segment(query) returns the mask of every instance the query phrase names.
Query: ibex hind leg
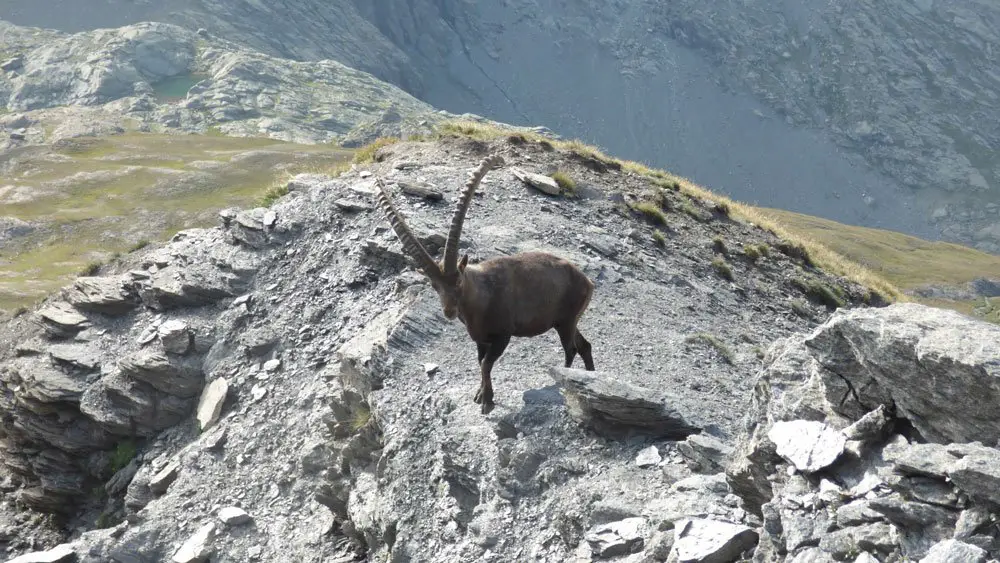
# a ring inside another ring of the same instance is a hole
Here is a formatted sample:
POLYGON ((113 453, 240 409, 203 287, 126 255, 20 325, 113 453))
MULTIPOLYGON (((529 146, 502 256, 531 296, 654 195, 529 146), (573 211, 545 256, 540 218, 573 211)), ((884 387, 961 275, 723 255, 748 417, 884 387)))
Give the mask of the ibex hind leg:
POLYGON ((556 326, 556 330, 559 336, 561 345, 565 353, 565 362, 564 366, 568 368, 572 367, 572 364, 577 353, 577 343, 576 336, 577 332, 573 324, 556 326))
POLYGON ((487 414, 493 410, 494 406, 493 398, 494 394, 491 377, 491 372, 494 364, 504 352, 510 341, 511 336, 505 336, 492 339, 486 344, 487 348, 486 353, 480 365, 481 373, 481 384, 479 389, 474 397, 474 402, 482 405, 481 410, 482 414, 487 414))
POLYGON ((580 355, 584 362, 586 371, 595 371, 595 368, 591 353, 592 350, 591 345, 577 329, 575 336, 575 340, 577 353, 580 355))

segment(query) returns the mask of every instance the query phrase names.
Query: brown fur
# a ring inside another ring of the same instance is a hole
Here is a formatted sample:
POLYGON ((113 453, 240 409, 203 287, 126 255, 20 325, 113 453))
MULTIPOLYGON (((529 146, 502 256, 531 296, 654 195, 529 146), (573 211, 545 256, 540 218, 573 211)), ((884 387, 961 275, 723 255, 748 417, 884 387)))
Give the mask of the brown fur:
POLYGON ((436 264, 429 264, 429 257, 393 205, 380 180, 376 181, 379 203, 406 249, 420 264, 438 295, 446 318, 460 320, 476 345, 481 374, 481 385, 474 398, 485 414, 493 409, 492 367, 504 352, 512 337, 534 337, 553 329, 557 330, 565 355, 565 366, 570 368, 576 355, 580 354, 587 370, 594 371, 590 344, 576 327, 593 296, 594 284, 579 268, 562 258, 543 252, 527 252, 490 259, 476 265, 468 265, 468 256, 457 259, 458 237, 472 194, 487 171, 502 164, 500 156, 492 156, 484 160, 471 175, 456 205, 444 259, 436 264))

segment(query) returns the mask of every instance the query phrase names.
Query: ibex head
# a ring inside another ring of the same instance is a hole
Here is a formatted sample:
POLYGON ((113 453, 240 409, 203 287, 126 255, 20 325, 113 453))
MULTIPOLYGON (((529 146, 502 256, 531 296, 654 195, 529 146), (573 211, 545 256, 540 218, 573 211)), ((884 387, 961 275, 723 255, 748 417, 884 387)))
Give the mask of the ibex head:
POLYGON ((458 314, 458 306, 461 301, 465 269, 468 262, 468 256, 463 254, 460 260, 458 254, 459 241, 465 216, 470 205, 475 191, 485 175, 489 170, 503 165, 505 160, 499 155, 493 155, 484 159, 476 169, 472 171, 456 203, 450 230, 445 244, 444 257, 440 262, 435 262, 414 235, 401 214, 393 204, 381 178, 376 178, 377 200, 379 206, 388 218, 393 229, 402 243, 405 251, 417 262, 419 267, 429 279, 441 302, 444 315, 449 319, 454 319, 458 314))

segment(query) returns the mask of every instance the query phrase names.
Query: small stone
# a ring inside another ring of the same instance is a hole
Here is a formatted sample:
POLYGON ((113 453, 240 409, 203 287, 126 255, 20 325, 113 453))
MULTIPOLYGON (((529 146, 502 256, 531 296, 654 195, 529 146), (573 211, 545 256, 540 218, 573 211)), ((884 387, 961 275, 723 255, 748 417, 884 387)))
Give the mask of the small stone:
POLYGON ((171 462, 150 479, 148 486, 151 491, 157 494, 162 494, 166 492, 169 487, 177 478, 180 465, 176 462, 171 462))
POLYGON ((188 326, 185 322, 173 319, 163 323, 158 327, 157 332, 162 345, 165 351, 180 355, 186 354, 191 346, 193 338, 188 326))
POLYGON ((359 172, 359 177, 362 178, 368 178, 372 176, 372 172, 368 170, 363 170, 359 172))
POLYGON ((250 515, 241 508, 232 506, 219 509, 218 516, 221 521, 230 526, 236 526, 244 524, 248 522, 252 519, 250 515))
POLYGON ((777 421, 768 432, 768 438, 776 445, 776 453, 796 467, 799 471, 814 472, 822 469, 834 463, 844 450, 846 439, 843 433, 835 430, 823 423, 816 421, 795 420, 797 421, 777 421))
POLYGON ((266 396, 267 392, 267 388, 259 385, 254 385, 251 389, 252 402, 258 402, 266 396))
POLYGON ((228 393, 228 381, 224 378, 220 377, 206 386, 200 398, 197 410, 197 418, 199 422, 200 428, 203 431, 212 426, 218 420, 224 402, 228 393))
POLYGON ((433 375, 439 371, 439 366, 436 364, 428 363, 424 365, 424 370, 426 375, 429 376, 433 375))
POLYGON ((262 554, 262 548, 259 546, 251 546, 247 551, 247 556, 252 560, 259 560, 262 554))
POLYGON ((425 182, 397 180, 396 182, 400 187, 404 193, 421 197, 435 201, 439 201, 443 199, 443 193, 432 184, 425 182))
POLYGON ((657 466, 662 460, 657 448, 654 444, 648 447, 643 449, 637 454, 636 461, 637 466, 642 467, 657 466))
POLYGON ((525 171, 514 166, 511 170, 515 177, 530 186, 549 195, 559 195, 561 191, 558 183, 552 177, 525 171))
POLYGON ((370 210, 373 208, 366 204, 357 201, 341 198, 333 202, 335 206, 344 211, 349 212, 357 212, 370 210))
POLYGON ((216 525, 213 521, 204 525, 195 532, 174 554, 171 561, 175 563, 202 563, 206 561, 213 551, 211 543, 216 529, 216 525))
POLYGON ((269 228, 273 228, 276 224, 277 220, 277 213, 272 210, 268 210, 268 211, 264 213, 263 219, 263 223, 265 227, 269 228))
POLYGON ((263 369, 268 372, 274 372, 278 370, 281 364, 280 360, 276 359, 272 359, 267 361, 263 365, 263 369))

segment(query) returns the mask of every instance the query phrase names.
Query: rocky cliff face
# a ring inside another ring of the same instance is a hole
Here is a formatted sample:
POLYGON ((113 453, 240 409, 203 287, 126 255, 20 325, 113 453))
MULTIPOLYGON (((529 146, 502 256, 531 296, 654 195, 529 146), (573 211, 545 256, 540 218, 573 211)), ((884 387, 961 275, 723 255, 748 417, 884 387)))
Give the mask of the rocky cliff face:
MULTIPOLYGON (((1000 13, 994 3, 978 0, 947 2, 896 0, 843 6, 805 0, 784 3, 748 2, 706 7, 696 2, 619 1, 566 3, 539 1, 480 3, 451 0, 436 3, 400 1, 239 3, 226 0, 176 1, 128 6, 135 18, 161 19, 212 32, 271 54, 305 60, 332 58, 393 83, 440 109, 473 112, 511 123, 544 124, 561 133, 597 143, 618 154, 660 165, 743 200, 854 223, 965 242, 996 253, 1000 172, 995 154, 1000 142, 995 128, 997 79, 991 65, 1000 34, 1000 13)), ((120 25, 123 11, 102 17, 99 9, 65 22, 51 16, 53 1, 12 0, 7 17, 35 24, 85 26, 120 25)))

